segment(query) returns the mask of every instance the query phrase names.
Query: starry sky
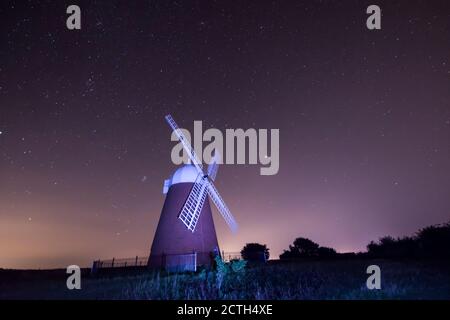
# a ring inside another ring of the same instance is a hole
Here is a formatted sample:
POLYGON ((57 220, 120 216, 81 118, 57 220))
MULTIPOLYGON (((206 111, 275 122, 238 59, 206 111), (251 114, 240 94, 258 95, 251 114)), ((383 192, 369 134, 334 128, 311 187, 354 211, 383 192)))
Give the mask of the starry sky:
POLYGON ((219 170, 216 185, 238 222, 241 229, 234 236, 217 213, 213 211, 221 250, 238 252, 246 242, 266 243, 275 258, 299 235, 343 252, 364 250, 369 242, 385 235, 412 235, 419 227, 450 221, 450 3, 446 1, 376 1, 383 13, 381 30, 369 31, 366 27, 366 9, 373 1, 167 1, 6 1, 0 5, 0 268, 53 268, 76 264, 88 267, 94 258, 147 256, 163 203, 162 184, 176 168, 171 161, 170 130, 163 117, 170 112, 181 127, 193 130, 193 120, 204 120, 204 127, 280 129, 280 171, 275 176, 260 176, 259 165, 222 165, 219 170), (81 6, 82 30, 70 31, 66 28, 66 7, 72 3, 81 6))

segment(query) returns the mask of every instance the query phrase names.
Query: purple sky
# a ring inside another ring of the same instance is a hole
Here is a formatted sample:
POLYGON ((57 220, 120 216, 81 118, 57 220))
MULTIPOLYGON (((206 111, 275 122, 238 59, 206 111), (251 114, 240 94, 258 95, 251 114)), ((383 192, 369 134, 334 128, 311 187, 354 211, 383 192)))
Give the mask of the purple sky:
POLYGON ((365 27, 367 1, 234 1, 199 1, 77 1, 82 11, 82 31, 68 31, 65 26, 67 1, 7 1, 1 3, 0 106, 0 268, 64 267, 70 264, 89 265, 92 259, 148 255, 163 202, 162 183, 177 168, 170 161, 170 132, 163 115, 171 113, 179 125, 192 130, 194 119, 216 128, 280 128, 280 172, 274 176, 259 176, 259 166, 225 165, 220 167, 216 184, 241 227, 238 234, 233 235, 215 211, 214 215, 221 250, 238 252, 246 242, 265 242, 275 258, 299 235, 342 251, 363 250, 370 241, 386 235, 398 236, 411 235, 422 226, 450 221, 450 3, 446 1, 378 1, 383 13, 382 30, 370 31, 365 27))

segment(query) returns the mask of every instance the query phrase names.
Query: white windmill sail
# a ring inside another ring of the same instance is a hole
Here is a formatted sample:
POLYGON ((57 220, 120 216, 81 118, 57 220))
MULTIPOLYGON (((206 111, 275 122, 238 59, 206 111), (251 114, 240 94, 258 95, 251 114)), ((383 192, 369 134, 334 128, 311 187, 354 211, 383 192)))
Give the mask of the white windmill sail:
POLYGON ((179 218, 190 231, 194 232, 197 223, 207 195, 209 195, 220 213, 230 228, 233 232, 237 232, 237 224, 233 216, 212 182, 216 177, 218 169, 219 156, 217 152, 208 168, 208 174, 203 173, 203 167, 193 148, 174 120, 170 115, 164 117, 179 139, 187 153, 190 159, 198 171, 198 176, 180 212, 179 218))
POLYGON ((237 224, 235 220, 230 211, 223 200, 218 191, 214 185, 210 180, 208 183, 208 193, 213 202, 216 206, 218 210, 221 214, 232 231, 235 232, 237 231, 237 224))
POLYGON ((188 139, 187 138, 183 133, 174 120, 171 116, 172 115, 166 115, 165 119, 171 127, 179 139, 187 153, 190 159, 200 173, 203 173, 203 168, 202 164, 199 159, 194 150, 191 146, 188 139))
POLYGON ((214 182, 217 175, 219 162, 220 160, 220 155, 217 150, 215 150, 213 158, 212 157, 211 162, 208 167, 208 177, 214 182))
POLYGON ((206 177, 199 174, 198 178, 194 184, 188 197, 179 215, 179 219, 184 223, 187 228, 193 232, 195 228, 208 193, 207 188, 208 181, 206 177))

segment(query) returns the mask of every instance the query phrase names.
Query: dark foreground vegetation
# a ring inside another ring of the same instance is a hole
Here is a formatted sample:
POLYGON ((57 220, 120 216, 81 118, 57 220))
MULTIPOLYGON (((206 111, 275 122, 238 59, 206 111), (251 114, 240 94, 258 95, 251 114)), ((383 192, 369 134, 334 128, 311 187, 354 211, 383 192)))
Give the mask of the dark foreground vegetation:
POLYGON ((149 271, 110 276, 90 277, 87 269, 82 279, 82 289, 69 291, 66 287, 66 277, 65 270, 57 270, 52 272, 36 271, 29 273, 22 271, 0 271, 0 299, 446 299, 450 299, 450 263, 441 261, 405 261, 363 260, 343 260, 288 262, 278 261, 247 266, 242 262, 234 262, 220 266, 215 270, 202 270, 195 273, 171 274, 163 272, 149 271), (366 270, 370 264, 378 264, 381 269, 381 290, 368 290, 366 286, 367 275, 366 270))
POLYGON ((145 267, 110 269, 93 276, 87 268, 83 270, 81 290, 68 290, 66 286, 67 275, 64 270, 0 270, 0 299, 199 299, 445 299, 450 300, 450 224, 431 226, 418 231, 414 236, 401 238, 384 237, 377 242, 371 242, 367 247, 367 252, 339 254, 334 249, 320 246, 307 238, 297 238, 289 248, 282 253, 279 260, 269 260, 269 250, 265 244, 249 243, 241 250, 241 256, 246 260, 236 260, 226 263, 217 257, 215 267, 210 269, 201 269, 194 273, 170 273, 163 271, 150 270, 145 267), (381 290, 367 290, 366 282, 369 276, 366 272, 369 265, 378 265, 381 271, 381 290))

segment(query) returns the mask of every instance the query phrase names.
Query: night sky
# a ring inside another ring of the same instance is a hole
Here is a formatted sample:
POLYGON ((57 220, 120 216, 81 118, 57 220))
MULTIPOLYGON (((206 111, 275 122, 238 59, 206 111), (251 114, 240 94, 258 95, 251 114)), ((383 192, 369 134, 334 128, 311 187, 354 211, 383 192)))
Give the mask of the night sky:
POLYGON ((204 120, 204 127, 280 129, 280 170, 276 176, 260 176, 260 165, 221 165, 216 185, 240 225, 239 233, 233 235, 217 212, 213 211, 221 250, 238 252, 247 241, 267 244, 274 259, 299 235, 343 252, 363 250, 370 241, 386 235, 399 236, 410 235, 424 226, 450 221, 450 3, 446 1, 160 1, 91 1, 0 1, 0 268, 31 268, 64 267, 72 263, 87 267, 96 258, 147 256, 164 200, 162 184, 176 168, 169 157, 173 145, 164 115, 171 113, 180 126, 193 130, 193 120, 204 120), (82 9, 82 30, 70 32, 66 27, 66 7, 77 3, 82 9), (370 31, 366 28, 366 7, 377 3, 382 9, 382 30, 370 31))

